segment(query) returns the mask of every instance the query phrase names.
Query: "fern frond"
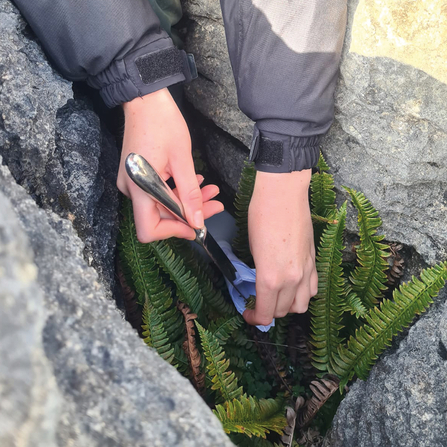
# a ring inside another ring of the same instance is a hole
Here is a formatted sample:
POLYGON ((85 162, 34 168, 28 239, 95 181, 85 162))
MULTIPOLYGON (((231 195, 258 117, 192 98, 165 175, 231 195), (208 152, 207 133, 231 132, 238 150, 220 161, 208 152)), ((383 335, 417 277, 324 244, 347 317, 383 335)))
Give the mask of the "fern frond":
POLYGON ((285 354, 288 332, 289 324, 291 320, 290 315, 286 315, 285 317, 281 318, 275 318, 275 325, 273 328, 271 336, 272 344, 273 342, 276 346, 277 351, 281 354, 285 354))
POLYGON ((158 241, 150 244, 156 259, 158 263, 165 273, 167 273, 176 286, 177 295, 180 300, 188 304, 188 307, 195 313, 199 315, 203 304, 203 297, 198 285, 197 280, 185 266, 182 257, 175 253, 170 246, 168 242, 162 241, 158 241))
POLYGON ((198 329, 202 346, 207 362, 207 369, 212 379, 213 385, 210 389, 218 391, 219 395, 218 401, 229 401, 235 398, 242 396, 243 391, 242 387, 238 387, 237 380, 234 373, 230 371, 227 371, 229 364, 229 360, 225 359, 225 353, 220 345, 218 340, 212 333, 205 329, 196 321, 195 322, 198 329))
POLYGON ((158 311, 147 298, 143 311, 143 326, 142 324, 144 341, 149 346, 155 348, 160 356, 166 361, 175 366, 175 362, 174 349, 169 342, 169 339, 158 311))
POLYGON ((344 295, 342 298, 342 309, 346 312, 350 312, 352 316, 355 314, 356 318, 360 318, 366 315, 367 309, 362 302, 355 292, 354 292, 349 284, 345 284, 345 290, 344 295))
POLYGON ((351 337, 346 346, 339 346, 337 354, 333 358, 331 363, 333 371, 340 377, 340 389, 342 389, 355 374, 361 379, 366 379, 369 371, 377 358, 390 343, 393 336, 409 325, 415 316, 424 312, 443 286, 447 278, 447 261, 432 268, 421 271, 421 279, 414 278, 408 283, 403 285, 393 293, 393 301, 386 299, 380 304, 380 308, 373 307, 365 317, 366 323, 356 331, 355 337, 351 337))
POLYGON ((244 322, 244 320, 240 314, 237 314, 229 318, 224 319, 220 319, 215 322, 211 322, 208 327, 208 329, 218 340, 221 345, 225 345, 226 342, 236 329, 238 329, 244 322))
POLYGON ((238 187, 238 191, 234 202, 236 218, 236 224, 238 229, 237 234, 233 241, 233 249, 238 258, 248 265, 253 267, 253 261, 249 245, 248 232, 248 210, 250 201, 253 193, 256 176, 256 170, 253 163, 246 161, 242 172, 238 187))
POLYGON ((313 214, 324 217, 328 217, 333 214, 336 209, 335 200, 334 181, 332 175, 326 172, 329 168, 324 159, 322 154, 320 153, 319 161, 317 165, 319 168, 320 172, 312 175, 311 184, 311 202, 313 214))
POLYGON ((342 327, 341 323, 342 311, 340 299, 343 292, 343 281, 341 264, 343 247, 342 240, 346 217, 347 203, 345 202, 337 214, 337 224, 328 225, 322 236, 316 263, 318 274, 318 293, 310 303, 312 336, 313 353, 312 358, 312 365, 320 371, 330 372, 330 363, 332 355, 336 352, 338 346, 342 341, 338 334, 342 327))
POLYGON ((238 399, 234 399, 226 402, 222 405, 217 405, 214 412, 221 422, 225 432, 228 433, 233 432, 246 434, 250 437, 255 436, 263 438, 271 431, 281 434, 287 423, 285 415, 285 402, 281 399, 257 399, 251 396, 247 397, 244 395, 238 399))
POLYGON ((220 316, 228 316, 235 315, 237 312, 233 304, 230 300, 226 300, 222 293, 211 280, 213 272, 209 265, 191 246, 190 242, 183 239, 171 238, 168 241, 173 251, 179 254, 183 260, 185 266, 197 279, 198 285, 203 297, 203 305, 220 316))
POLYGON ((301 429, 307 426, 312 420, 320 409, 326 402, 337 390, 340 382, 336 376, 327 376, 324 378, 315 380, 311 382, 310 387, 312 395, 299 410, 297 420, 297 426, 301 429))
POLYGON ((363 194, 352 189, 344 187, 349 194, 353 204, 358 212, 358 223, 361 242, 357 250, 358 260, 360 266, 356 267, 350 279, 353 290, 368 309, 377 304, 378 300, 386 289, 387 276, 386 272, 389 268, 386 258, 390 255, 388 246, 380 242, 385 237, 376 235, 377 229, 381 226, 382 222, 377 212, 372 205, 363 194))
POLYGON ((199 394, 204 395, 205 379, 205 375, 200 369, 201 361, 201 357, 196 345, 194 326, 194 321, 197 317, 197 315, 190 312, 190 310, 186 304, 180 302, 176 305, 182 313, 185 319, 186 334, 186 338, 183 344, 183 349, 188 359, 191 371, 191 378, 195 387, 199 394))
POLYGON ((158 313, 168 334, 171 344, 183 334, 183 327, 181 315, 173 305, 173 301, 170 289, 165 285, 161 276, 151 248, 151 244, 143 244, 139 242, 137 238, 131 203, 130 199, 124 198, 121 210, 123 217, 120 227, 120 234, 118 242, 118 246, 122 263, 123 272, 126 278, 135 290, 138 303, 142 306, 144 305, 147 297, 158 313))

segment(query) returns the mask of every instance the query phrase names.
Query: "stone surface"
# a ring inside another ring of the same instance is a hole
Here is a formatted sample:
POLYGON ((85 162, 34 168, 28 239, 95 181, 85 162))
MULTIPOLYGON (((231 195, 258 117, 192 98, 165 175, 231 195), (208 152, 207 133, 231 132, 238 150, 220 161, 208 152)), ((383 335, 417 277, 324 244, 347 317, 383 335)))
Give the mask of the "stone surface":
POLYGON ((0 370, 0 445, 5 447, 21 445, 25 446, 48 447, 56 446, 55 437, 57 416, 60 409, 61 400, 51 368, 45 356, 42 341, 42 333, 47 315, 44 309, 44 301, 42 292, 36 284, 37 270, 32 260, 32 253, 9 201, 0 192, 0 370))
MULTIPOLYGON (((388 240, 397 240, 414 247, 430 264, 447 258, 447 227, 446 223, 447 199, 447 85, 419 69, 389 57, 366 57, 353 50, 368 42, 366 47, 371 49, 374 43, 379 54, 384 45, 372 42, 358 32, 357 16, 363 21, 366 13, 380 13, 363 2, 350 1, 348 27, 339 85, 336 94, 336 121, 322 145, 323 150, 335 176, 336 184, 349 186, 362 191, 379 211, 384 223, 383 230, 388 240)), ((428 51, 432 46, 428 33, 425 42, 428 51)), ((399 29, 398 24, 405 26, 396 16, 394 29, 399 29)), ((396 46, 396 39, 390 39, 388 47, 396 46)), ((381 18, 377 15, 369 17, 373 23, 381 18)), ((383 28, 376 33, 386 33, 383 28)), ((413 43, 409 42, 407 47, 412 48, 413 43)), ((353 221, 348 227, 354 228, 353 221)))
POLYGON ((369 57, 387 57, 422 70, 442 82, 447 83, 447 71, 446 67, 447 55, 447 8, 445 0, 377 0, 373 1, 361 0, 357 8, 352 29, 352 42, 350 51, 369 57))
POLYGON ((2 32, 2 41, 0 47, 0 153, 17 181, 24 186, 38 203, 73 221, 75 228, 86 243, 85 254, 87 259, 94 264, 109 289, 113 287, 113 272, 114 244, 117 228, 117 191, 114 185, 118 163, 118 155, 113 139, 101 127, 99 119, 88 102, 74 98, 71 84, 60 77, 49 65, 38 43, 33 40, 33 34, 9 0, 0 0, 0 28, 2 32))
POLYGON ((447 319, 447 290, 444 289, 428 313, 415 324, 395 352, 385 356, 374 366, 367 381, 356 381, 341 404, 334 419, 332 430, 325 440, 324 447, 443 447, 447 445, 447 327, 445 323, 447 319))
MULTIPOLYGON (((379 211, 384 222, 383 231, 389 240, 397 240, 414 247, 430 263, 447 258, 447 234, 446 216, 447 206, 447 87, 445 83, 445 56, 447 49, 445 34, 446 11, 442 0, 416 2, 412 0, 384 2, 380 0, 369 1, 349 0, 349 19, 341 68, 341 78, 336 94, 336 120, 321 147, 333 169, 337 185, 346 185, 363 191, 379 211)), ((248 123, 240 118, 232 75, 225 44, 225 38, 218 2, 193 0, 184 0, 185 8, 191 21, 186 47, 195 54, 202 77, 190 84, 187 90, 189 99, 199 111, 248 146, 251 135, 248 123)), ((215 150, 218 154, 227 151, 225 145, 216 145, 215 150)), ((349 229, 354 231, 355 223, 351 219, 349 229)))
POLYGON ((84 244, 76 235, 71 223, 50 211, 41 210, 14 181, 7 168, 0 165, 0 287, 2 303, 0 307, 0 351, 2 358, 0 369, 0 443, 3 447, 24 446, 97 447, 114 446, 231 446, 218 421, 187 380, 145 345, 121 316, 112 303, 104 297, 104 290, 94 269, 88 266, 82 255, 84 244), (31 260, 30 245, 34 255, 34 265, 31 260))

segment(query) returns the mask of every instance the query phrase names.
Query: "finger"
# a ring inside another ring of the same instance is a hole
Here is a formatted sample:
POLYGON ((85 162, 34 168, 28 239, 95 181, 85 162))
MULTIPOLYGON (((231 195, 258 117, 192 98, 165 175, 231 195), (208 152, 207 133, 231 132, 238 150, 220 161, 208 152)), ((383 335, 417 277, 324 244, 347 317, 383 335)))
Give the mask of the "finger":
POLYGON ((281 318, 287 315, 290 310, 292 305, 293 305, 296 294, 295 288, 289 288, 291 287, 280 290, 279 292, 275 310, 274 315, 275 318, 281 318))
POLYGON ((134 213, 134 217, 138 241, 145 243, 160 240, 175 236, 180 238, 195 239, 195 232, 188 226, 175 219, 161 219, 160 214, 155 202, 147 196, 138 194, 133 196, 132 200, 134 213))
POLYGON ((314 268, 314 269, 311 276, 310 283, 310 293, 311 297, 313 297, 317 295, 318 291, 318 274, 316 268, 314 268))
POLYGON ((196 178, 199 185, 199 186, 203 183, 204 179, 205 178, 201 175, 200 174, 196 174, 196 178))
POLYGON ((220 191, 218 186, 211 184, 205 186, 201 189, 202 197, 202 202, 206 202, 210 200, 218 195, 220 191))
POLYGON ((217 201, 211 200, 212 201, 205 202, 203 205, 203 210, 204 218, 207 219, 218 213, 222 212, 224 209, 224 207, 222 203, 217 201))
POLYGON ((172 177, 173 177, 178 191, 178 195, 183 205, 188 223, 193 227, 198 229, 204 227, 204 220, 202 206, 202 193, 201 193, 194 169, 192 158, 190 153, 185 154, 179 153, 171 162, 172 177))
POLYGON ((257 295, 255 309, 246 309, 243 314, 243 317, 248 324, 253 325, 262 325, 267 326, 272 322, 276 305, 277 298, 277 294, 276 290, 262 289, 257 283, 256 287, 257 295))
POLYGON ((308 309, 309 303, 311 296, 310 291, 309 282, 308 282, 297 289, 296 295, 290 310, 291 313, 296 313, 300 314, 305 313, 308 309))
MULTIPOLYGON (((223 211, 224 207, 222 203, 214 200, 209 201, 204 203, 203 208, 204 219, 207 219, 223 211)), ((177 219, 173 214, 161 205, 157 204, 158 211, 161 219, 172 219, 170 220, 177 219)))

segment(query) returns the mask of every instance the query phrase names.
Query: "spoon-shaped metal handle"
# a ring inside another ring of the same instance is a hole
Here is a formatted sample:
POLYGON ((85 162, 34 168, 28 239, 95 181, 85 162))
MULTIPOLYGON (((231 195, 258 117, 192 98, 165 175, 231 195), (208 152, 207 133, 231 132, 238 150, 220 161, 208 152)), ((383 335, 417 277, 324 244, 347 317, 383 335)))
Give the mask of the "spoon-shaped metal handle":
MULTIPOLYGON (((171 189, 154 168, 142 157, 142 156, 132 153, 127 156, 125 163, 126 170, 130 178, 143 190, 148 193, 151 197, 162 205, 184 223, 190 226, 186 219, 184 209, 180 201, 171 189)), ((205 226, 200 229, 193 228, 196 234, 196 242, 202 245, 207 232, 205 226)))
POLYGON ((142 189, 176 216, 180 220, 186 224, 189 225, 186 219, 183 207, 180 201, 164 180, 161 177, 158 173, 143 157, 134 153, 132 153, 127 156, 125 163, 126 170, 130 178, 142 189))

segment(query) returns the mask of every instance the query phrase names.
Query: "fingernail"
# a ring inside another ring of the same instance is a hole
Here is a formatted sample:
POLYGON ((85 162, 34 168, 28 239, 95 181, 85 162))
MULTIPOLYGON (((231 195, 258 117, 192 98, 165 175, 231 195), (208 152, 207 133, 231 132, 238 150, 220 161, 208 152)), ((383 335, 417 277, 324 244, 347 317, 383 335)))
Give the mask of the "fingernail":
POLYGON ((204 225, 204 221, 202 211, 196 211, 194 215, 194 223, 197 228, 202 228, 204 225))

